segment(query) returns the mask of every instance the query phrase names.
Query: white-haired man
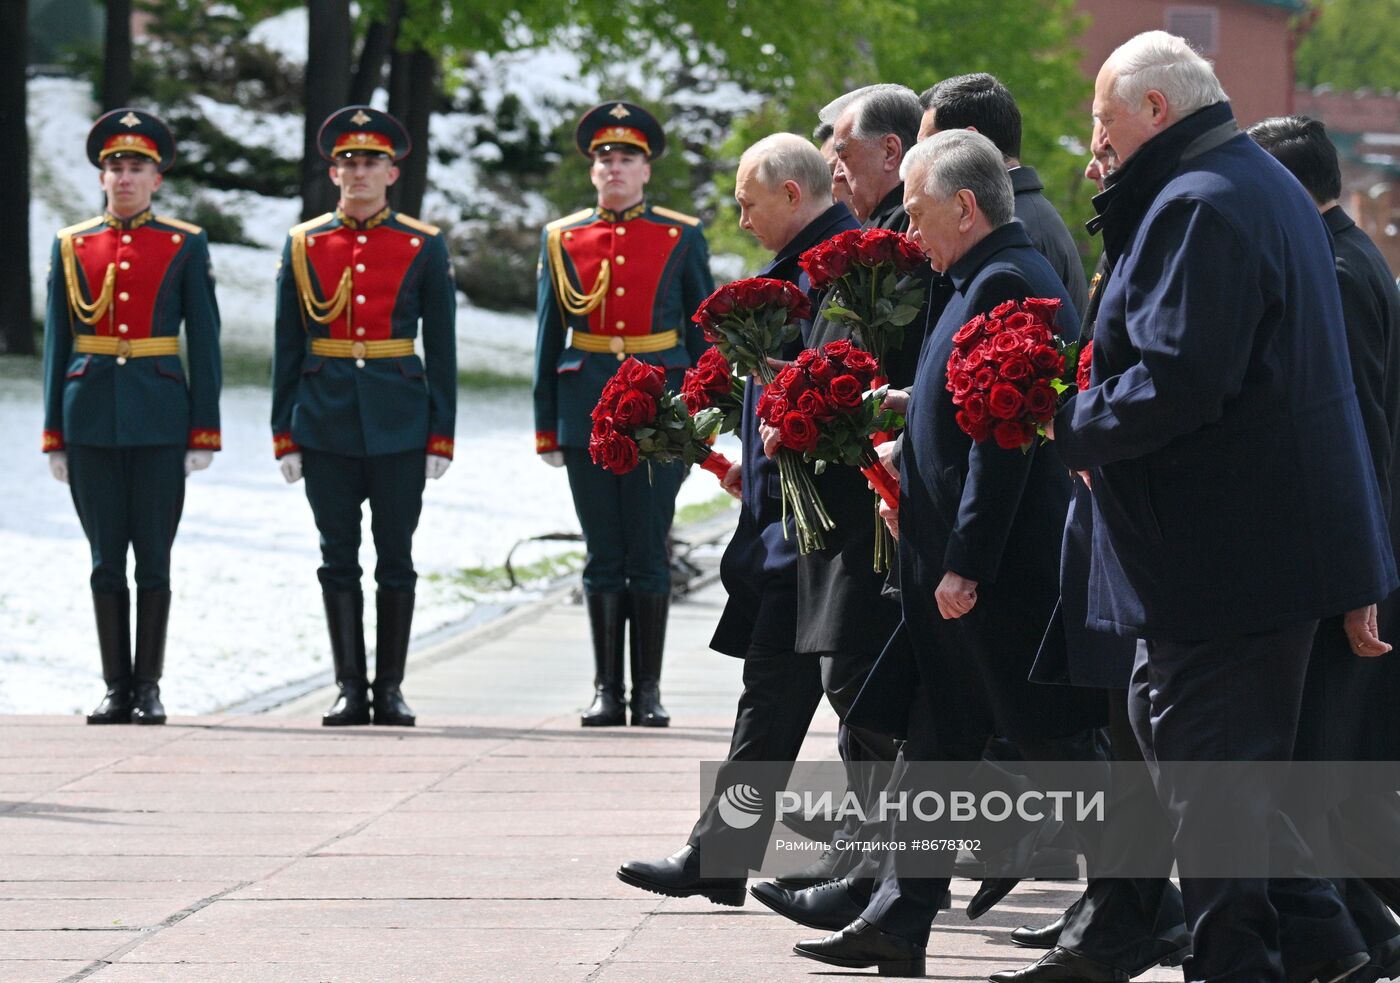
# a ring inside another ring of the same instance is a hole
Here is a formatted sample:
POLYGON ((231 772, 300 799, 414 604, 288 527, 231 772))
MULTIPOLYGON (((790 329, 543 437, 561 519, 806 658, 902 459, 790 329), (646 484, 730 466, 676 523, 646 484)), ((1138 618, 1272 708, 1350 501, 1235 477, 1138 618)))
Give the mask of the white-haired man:
POLYGON ((1187 979, 1214 983, 1344 979, 1369 959, 1331 884, 1304 877, 1268 878, 1272 858, 1297 856, 1302 848, 1280 811, 1277 776, 1253 763, 1291 758, 1303 681, 1318 618, 1344 613, 1347 636, 1358 655, 1378 655, 1387 648, 1375 637, 1373 604, 1397 586, 1395 565, 1353 385, 1331 249, 1318 211, 1294 178, 1240 132, 1213 69, 1180 38, 1150 31, 1115 49, 1097 76, 1093 109, 1101 137, 1123 161, 1094 202, 1111 270, 1097 316, 1091 386, 1061 407, 1052 431, 1067 466, 1090 474, 1095 507, 1088 626, 1146 638, 1132 677, 1129 714, 1171 822, 1193 948, 1187 979), (1281 922, 1305 927, 1317 961, 1283 972, 1278 942, 1281 922), (1229 789, 1206 781, 1202 761, 1244 763, 1229 770, 1229 789))

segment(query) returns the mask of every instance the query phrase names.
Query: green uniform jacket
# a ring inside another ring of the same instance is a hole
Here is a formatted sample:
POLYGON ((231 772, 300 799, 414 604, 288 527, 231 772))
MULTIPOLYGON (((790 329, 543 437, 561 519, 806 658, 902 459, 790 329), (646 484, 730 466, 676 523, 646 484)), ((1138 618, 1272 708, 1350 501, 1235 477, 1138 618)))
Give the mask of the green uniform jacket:
POLYGON ((375 456, 420 449, 450 459, 453 453, 456 403, 455 292, 445 238, 438 228, 388 209, 363 223, 328 213, 291 229, 278 278, 272 419, 275 452, 278 457, 305 447, 349 457, 375 456), (311 347, 329 339, 346 349, 342 355, 316 354, 311 347), (396 341, 408 353, 376 358, 372 349, 396 341), (423 359, 411 350, 421 320, 423 359), (357 358, 350 348, 367 342, 368 357, 357 358))
POLYGON ((605 385, 628 354, 668 369, 668 386, 678 391, 683 372, 709 347, 690 316, 714 288, 703 229, 698 219, 663 208, 642 204, 619 214, 602 208, 583 210, 551 223, 543 230, 537 302, 538 329, 534 383, 536 450, 541 454, 564 446, 587 448, 592 424, 590 415, 605 385), (599 344, 614 346, 602 351, 587 351, 566 342, 566 331, 593 336, 599 344), (645 337, 675 331, 675 344, 652 351, 631 351, 634 344, 650 348, 645 337), (588 313, 570 313, 589 304, 576 301, 591 294, 597 302, 588 313))
POLYGON ((54 241, 48 281, 44 361, 45 396, 44 451, 58 451, 70 444, 112 448, 163 445, 218 451, 221 445, 218 401, 221 387, 220 324, 205 233, 199 227, 146 211, 125 221, 103 215, 61 230, 54 241), (175 347, 184 322, 188 373, 175 347), (139 354, 162 338, 169 354, 139 354), (105 346, 111 352, 78 350, 105 346))

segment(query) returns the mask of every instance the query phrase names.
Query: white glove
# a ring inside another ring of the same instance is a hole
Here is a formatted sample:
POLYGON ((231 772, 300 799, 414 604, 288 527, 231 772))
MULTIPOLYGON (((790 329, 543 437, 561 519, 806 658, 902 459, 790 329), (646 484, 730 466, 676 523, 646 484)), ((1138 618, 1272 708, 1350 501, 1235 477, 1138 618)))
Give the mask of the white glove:
POLYGON ((541 460, 551 467, 556 468, 563 467, 565 462, 562 450, 556 450, 542 453, 538 455, 541 460))
POLYGON ((209 467, 213 459, 213 452, 206 450, 193 450, 186 453, 184 464, 184 470, 186 477, 195 471, 200 471, 209 467))
POLYGON ((48 462, 53 478, 65 484, 69 484, 69 474, 66 453, 62 451, 53 451, 48 454, 48 462))
POLYGON ((426 456, 425 474, 427 479, 440 479, 447 471, 451 463, 451 459, 438 455, 430 454, 426 456))
POLYGON ((281 472, 287 483, 294 483, 302 478, 303 471, 302 462, 302 454, 298 452, 291 452, 283 456, 279 462, 281 472))

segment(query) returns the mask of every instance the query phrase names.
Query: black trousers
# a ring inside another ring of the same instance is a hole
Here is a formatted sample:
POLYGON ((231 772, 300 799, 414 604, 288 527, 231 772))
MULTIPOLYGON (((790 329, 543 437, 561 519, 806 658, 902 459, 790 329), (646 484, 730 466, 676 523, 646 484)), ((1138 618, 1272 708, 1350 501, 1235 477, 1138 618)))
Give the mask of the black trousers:
POLYGON ((1211 761, 1289 761, 1293 755, 1303 683, 1317 622, 1308 622, 1277 630, 1194 642, 1149 641, 1138 655, 1130 687, 1130 717, 1172 829, 1188 926, 1192 929, 1193 955, 1187 964, 1187 980, 1205 983, 1281 983, 1285 978, 1280 951, 1280 921, 1284 920, 1292 942, 1317 953, 1320 959, 1365 948, 1332 883, 1314 878, 1211 877, 1202 853, 1227 850, 1241 866, 1264 870, 1271 861, 1298 855, 1304 849, 1295 829, 1279 807, 1284 791, 1268 771, 1242 769, 1228 797, 1204 786, 1199 770, 1172 764, 1211 761))
POLYGON ((170 588, 170 554, 182 512, 185 488, 184 459, 186 448, 172 445, 118 448, 71 445, 66 449, 71 497, 89 544, 92 558, 91 590, 101 593, 118 593, 128 589, 126 566, 128 544, 135 555, 135 585, 142 591, 162 591, 170 588))
POLYGON ((425 480, 425 450, 366 457, 348 457, 306 448, 302 453, 306 492, 320 535, 322 560, 318 575, 323 591, 360 591, 362 571, 359 561, 363 504, 368 500, 371 511, 371 530, 377 556, 375 579, 380 589, 413 592, 417 581, 411 554, 413 536, 420 517, 425 480))
POLYGON ((1165 953, 1166 946, 1159 941, 1185 922, 1182 895, 1169 876, 1175 859, 1171 841, 1171 828, 1161 808, 1147 767, 1133 768, 1131 763, 1144 761, 1129 718, 1127 689, 1104 690, 1109 708, 1109 738, 1112 758, 1117 764, 1107 806, 1105 827, 1099 850, 1099 862, 1104 869, 1115 870, 1130 856, 1149 863, 1160 876, 1137 878, 1090 876, 1085 892, 1073 908, 1059 938, 1059 945, 1093 960, 1125 971, 1136 969, 1165 953), (1152 823, 1114 823, 1115 815, 1152 816, 1152 823))
MULTIPOLYGON (((811 656, 754 645, 744 660, 743 681, 727 762, 795 762, 823 693, 817 660, 811 656)), ((734 781, 724 767, 720 769, 715 792, 692 830, 688 843, 699 850, 707 876, 715 859, 724 866, 723 874, 730 874, 738 866, 753 870, 762 864, 774 820, 770 807, 773 796, 764 790, 765 811, 761 821, 745 830, 736 830, 721 818, 718 811, 720 796, 734 781)))
POLYGON ((613 475, 594 463, 585 448, 565 447, 563 453, 573 501, 585 540, 587 553, 582 575, 584 590, 589 593, 619 593, 630 590, 642 593, 670 594, 671 582, 667 539, 673 520, 675 500, 687 472, 680 462, 648 465, 644 463, 626 475, 613 475))

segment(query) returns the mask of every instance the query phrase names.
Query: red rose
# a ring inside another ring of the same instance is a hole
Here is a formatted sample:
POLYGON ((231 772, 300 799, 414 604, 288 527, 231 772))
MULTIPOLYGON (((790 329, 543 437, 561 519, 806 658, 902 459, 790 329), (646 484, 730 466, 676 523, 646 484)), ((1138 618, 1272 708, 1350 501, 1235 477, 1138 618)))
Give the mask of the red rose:
POLYGON ((824 357, 816 357, 807 368, 807 372, 814 381, 822 384, 829 383, 838 371, 836 364, 824 357))
POLYGON ((949 376, 948 387, 953 394, 955 401, 962 401, 973 390, 973 378, 969 373, 960 371, 949 376))
POLYGON ((734 307, 733 292, 727 284, 714 292, 706 302, 705 309, 713 320, 730 314, 734 307))
POLYGON ((974 374, 973 384, 976 389, 985 391, 989 390, 995 384, 998 377, 995 369, 989 365, 983 365, 974 374))
POLYGON ((1016 382, 1028 379, 1033 375, 1033 367, 1031 363, 1026 357, 1018 355, 1008 359, 1001 365, 1000 374, 1001 378, 1007 381, 1016 382))
POLYGON ((1004 319, 1017 310, 1018 306, 1015 301, 1009 300, 995 307, 990 313, 990 317, 994 319, 1004 319))
POLYGON ((629 387, 643 392, 654 397, 659 397, 665 388, 665 371, 661 367, 646 364, 635 358, 628 358, 618 370, 616 377, 629 387))
POLYGON ((818 356, 817 352, 812 349, 805 349, 796 356, 795 365, 804 369, 812 363, 818 356))
POLYGON ((953 343, 960 347, 969 347, 973 345, 981 338, 987 319, 985 315, 979 314, 964 324, 953 336, 953 343))
POLYGON ((1032 351, 1030 355, 1032 363, 1041 374, 1049 374, 1057 377, 1064 372, 1064 359, 1053 347, 1043 344, 1039 344, 1032 351))
POLYGON ((971 437, 977 444, 985 441, 990 434, 990 423, 985 419, 974 419, 970 413, 964 408, 956 413, 955 419, 961 429, 971 437))
POLYGON ((626 474, 636 467, 638 460, 638 446, 633 440, 613 430, 600 434, 596 432, 590 440, 589 451, 594 462, 610 472, 619 475, 626 474))
POLYGON ((632 390, 625 393, 619 400, 613 415, 619 426, 633 429, 637 427, 654 421, 657 413, 657 402, 651 395, 639 390, 632 390))
POLYGON ((858 262, 868 266, 875 266, 891 259, 891 250, 885 240, 886 230, 876 229, 866 230, 855 244, 853 251, 858 262))
POLYGON ((805 452, 814 449, 819 439, 819 432, 812 419, 799 412, 789 412, 782 417, 779 427, 782 444, 798 452, 805 452))
POLYGON ((1033 317, 1038 319, 1048 326, 1054 326, 1063 302, 1057 298, 1027 298, 1021 302, 1021 308, 1033 317))
POLYGON ((768 387, 760 396, 756 406, 756 413, 763 422, 773 425, 789 412, 790 404, 781 391, 777 392, 772 391, 774 387, 768 387))
POLYGON ((817 421, 827 421, 836 415, 834 410, 820 393, 814 390, 808 390, 799 397, 796 407, 797 411, 817 421))
POLYGON ((822 353, 826 358, 841 361, 847 359, 854 346, 849 339, 842 339, 828 343, 823 347, 822 353))
POLYGON ((1031 316, 1023 312, 1018 311, 1003 318, 1003 330, 1021 332, 1034 325, 1035 321, 1031 316))
POLYGON ((1077 388, 1081 391, 1088 389, 1091 384, 1091 379, 1093 352, 1093 341, 1091 340, 1084 344, 1079 353, 1077 367, 1077 388))
POLYGON ((853 409, 860 406, 863 396, 864 388, 855 376, 847 374, 834 377, 831 381, 828 388, 832 402, 837 406, 847 409, 853 409))
POLYGON ((1008 355, 1016 353, 1020 350, 1022 340, 1020 336, 1007 330, 994 336, 992 348, 994 353, 1000 355, 1008 355))
POLYGON ((1024 409, 1024 398, 1020 390, 1010 383, 1000 382, 992 386, 988 398, 988 407, 992 416, 1002 420, 1011 420, 1017 417, 1024 409))
POLYGON ((996 424, 993 429, 993 434, 999 447, 1005 449, 1020 449, 1030 442, 1022 425, 1013 421, 1003 421, 996 424))
MULTIPOLYGON (((879 369, 879 365, 873 356, 862 349, 852 347, 843 360, 848 371, 859 376, 872 377, 879 369)), ((866 385, 869 385, 869 378, 866 378, 866 385)))
POLYGON ((988 422, 990 418, 986 395, 974 392, 968 395, 964 403, 963 409, 974 422, 983 423, 988 422))
POLYGON ((898 269, 902 272, 908 273, 928 265, 928 259, 920 248, 908 237, 902 234, 897 238, 896 247, 895 262, 898 269))
POLYGON ((1025 396, 1025 406, 1027 411, 1036 423, 1043 424, 1052 418, 1056 409, 1057 397, 1053 389, 1046 382, 1038 382, 1029 389, 1025 396))

